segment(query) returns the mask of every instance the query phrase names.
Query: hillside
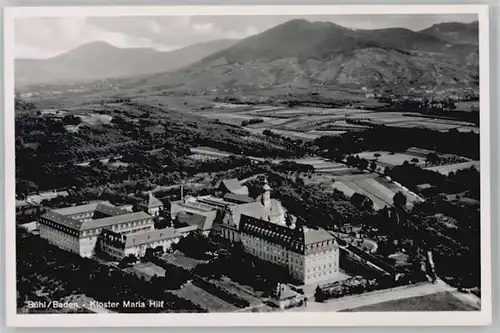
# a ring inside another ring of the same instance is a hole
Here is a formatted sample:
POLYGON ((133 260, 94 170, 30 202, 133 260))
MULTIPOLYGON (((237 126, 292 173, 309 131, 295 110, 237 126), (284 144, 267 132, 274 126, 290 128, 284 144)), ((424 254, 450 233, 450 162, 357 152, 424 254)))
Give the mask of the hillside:
POLYGON ((16 86, 44 83, 66 83, 135 76, 175 70, 194 63, 211 54, 234 44, 236 40, 218 40, 216 41, 196 44, 177 50, 166 52, 159 51, 151 48, 119 48, 103 42, 94 42, 82 45, 68 52, 49 59, 19 59, 15 61, 16 86))
POLYGON ((382 84, 401 84, 438 86, 461 85, 477 85, 478 49, 477 45, 464 43, 454 44, 430 34, 399 28, 372 30, 348 29, 332 23, 322 22, 309 22, 305 20, 292 20, 261 33, 247 38, 226 49, 217 52, 194 64, 174 73, 152 75, 146 80, 136 81, 137 86, 142 88, 199 92, 230 92, 248 89, 263 89, 273 87, 286 87, 335 86, 349 84, 369 86, 373 87, 382 84))
POLYGON ((470 44, 479 45, 479 25, 478 21, 467 24, 455 22, 453 22, 436 24, 419 32, 432 36, 439 38, 451 43, 462 44, 470 44))

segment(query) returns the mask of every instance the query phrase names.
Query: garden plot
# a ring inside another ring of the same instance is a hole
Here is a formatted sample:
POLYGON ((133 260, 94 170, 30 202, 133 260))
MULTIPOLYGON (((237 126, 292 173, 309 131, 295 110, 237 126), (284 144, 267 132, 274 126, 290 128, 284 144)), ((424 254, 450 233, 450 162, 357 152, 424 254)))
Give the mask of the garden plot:
POLYGON ((206 309, 210 312, 232 312, 238 309, 234 306, 197 286, 191 283, 186 283, 180 290, 176 290, 172 292, 178 296, 189 300, 196 304, 197 304, 206 309))

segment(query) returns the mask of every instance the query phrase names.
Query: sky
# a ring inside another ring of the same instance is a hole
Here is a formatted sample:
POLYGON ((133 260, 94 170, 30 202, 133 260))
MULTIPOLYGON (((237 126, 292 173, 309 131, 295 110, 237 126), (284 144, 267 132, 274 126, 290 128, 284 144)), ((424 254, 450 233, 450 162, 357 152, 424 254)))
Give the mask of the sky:
POLYGON ((477 15, 473 14, 449 15, 422 15, 381 15, 327 15, 287 16, 283 15, 255 16, 144 16, 112 17, 79 17, 57 18, 18 18, 15 22, 15 58, 49 58, 68 51, 80 45, 95 41, 103 41, 118 47, 149 47, 165 51, 181 48, 195 43, 206 42, 219 39, 242 39, 261 32, 292 19, 300 18, 312 21, 329 21, 349 28, 366 29, 378 29, 394 27, 400 27, 418 31, 437 23, 446 22, 462 22, 467 23, 477 20, 477 15))

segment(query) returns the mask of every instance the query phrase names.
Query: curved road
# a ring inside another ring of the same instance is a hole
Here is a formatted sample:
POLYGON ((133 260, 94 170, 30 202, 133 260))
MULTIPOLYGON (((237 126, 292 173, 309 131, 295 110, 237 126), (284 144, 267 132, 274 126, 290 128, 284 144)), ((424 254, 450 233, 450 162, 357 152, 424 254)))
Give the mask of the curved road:
POLYGON ((289 311, 312 312, 317 312, 326 311, 333 312, 355 308, 374 304, 384 302, 401 299, 429 295, 449 291, 453 291, 456 289, 440 281, 439 281, 434 284, 430 283, 423 283, 405 286, 389 289, 371 292, 355 296, 350 296, 337 299, 332 299, 323 303, 313 302, 314 301, 308 302, 307 307, 295 308, 290 309, 289 311))

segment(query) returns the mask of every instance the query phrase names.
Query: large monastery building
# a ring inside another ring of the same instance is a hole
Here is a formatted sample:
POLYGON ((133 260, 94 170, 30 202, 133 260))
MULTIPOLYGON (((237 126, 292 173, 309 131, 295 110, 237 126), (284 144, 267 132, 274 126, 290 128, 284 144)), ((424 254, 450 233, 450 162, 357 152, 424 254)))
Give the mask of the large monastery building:
POLYGON ((40 236, 46 239, 51 243, 63 249, 79 254, 84 257, 89 257, 94 256, 99 237, 104 229, 109 230, 114 232, 127 234, 134 233, 138 233, 153 229, 154 224, 151 216, 144 212, 129 212, 114 206, 108 202, 102 201, 84 205, 52 210, 42 215, 39 219, 40 236))

